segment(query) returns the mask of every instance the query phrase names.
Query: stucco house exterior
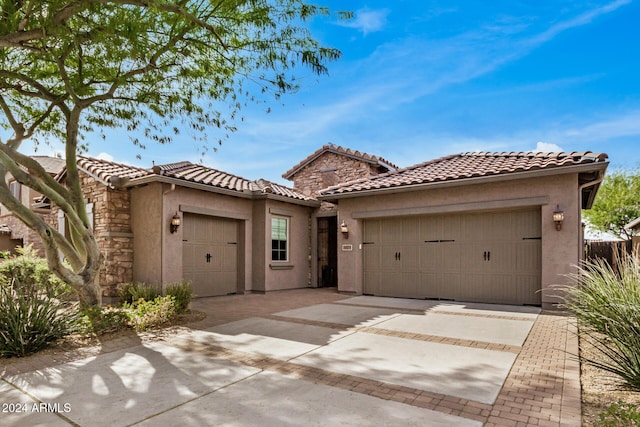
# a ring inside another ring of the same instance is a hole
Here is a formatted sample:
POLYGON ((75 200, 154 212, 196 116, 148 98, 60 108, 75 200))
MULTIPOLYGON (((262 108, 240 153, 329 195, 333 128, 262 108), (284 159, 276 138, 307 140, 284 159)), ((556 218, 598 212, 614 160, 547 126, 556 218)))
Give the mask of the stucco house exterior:
MULTIPOLYGON (((129 281, 142 281, 160 288, 183 279, 191 280, 197 297, 309 287, 334 286, 343 293, 550 306, 558 302, 553 285, 562 284, 582 256, 581 210, 590 208, 608 164, 606 154, 582 153, 463 153, 401 168, 382 158, 327 143, 282 175, 293 182, 293 188, 264 180, 250 180, 201 165, 181 162, 144 168, 84 157, 78 163, 94 231, 106 259, 100 278, 106 302, 114 296, 117 284, 129 281)), ((49 219, 64 232, 64 217, 51 205, 49 219)))
POLYGON ((338 221, 347 225, 349 234, 339 239, 338 268, 338 287, 343 292, 389 296, 551 306, 560 302, 554 285, 567 283, 566 274, 571 273, 582 257, 582 231, 581 210, 591 207, 608 165, 606 154, 585 153, 466 153, 449 156, 357 181, 334 186, 321 191, 321 199, 338 204, 338 221))

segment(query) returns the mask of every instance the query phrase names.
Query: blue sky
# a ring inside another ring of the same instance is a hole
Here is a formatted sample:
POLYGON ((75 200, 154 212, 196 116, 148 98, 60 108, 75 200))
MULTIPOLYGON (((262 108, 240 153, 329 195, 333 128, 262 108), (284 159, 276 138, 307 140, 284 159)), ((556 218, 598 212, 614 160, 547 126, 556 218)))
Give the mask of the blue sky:
MULTIPOLYGON (((287 184, 281 174, 327 142, 381 156, 402 167, 453 153, 472 151, 592 151, 609 153, 612 168, 632 168, 640 165, 640 1, 616 0, 456 1, 451 0, 337 1, 322 2, 331 8, 355 10, 355 19, 344 23, 331 18, 317 19, 310 24, 313 34, 324 43, 341 49, 344 57, 330 66, 330 76, 316 77, 301 69, 302 86, 299 92, 269 104, 271 112, 266 114, 267 105, 253 105, 243 109, 244 122, 218 150, 202 156, 187 136, 165 147, 149 142, 145 151, 132 146, 125 131, 109 131, 107 141, 94 140, 88 154, 142 166, 188 159, 251 179, 263 178, 287 184)), ((56 148, 40 147, 39 154, 48 154, 56 148)))

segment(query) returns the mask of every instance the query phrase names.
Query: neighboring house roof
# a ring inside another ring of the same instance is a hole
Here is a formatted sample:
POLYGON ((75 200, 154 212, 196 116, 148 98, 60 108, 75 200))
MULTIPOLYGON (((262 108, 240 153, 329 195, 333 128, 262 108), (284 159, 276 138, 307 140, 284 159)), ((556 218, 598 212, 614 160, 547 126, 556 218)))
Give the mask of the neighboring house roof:
POLYGON ((123 179, 131 180, 132 179, 150 175, 150 171, 146 169, 120 163, 94 158, 81 156, 78 160, 78 168, 96 179, 106 185, 112 185, 112 177, 118 177, 122 180, 123 179))
MULTIPOLYGON (((322 198, 329 199, 341 196, 354 196, 360 193, 367 193, 447 182, 458 182, 462 184, 464 180, 493 177, 505 175, 511 177, 515 174, 521 173, 559 170, 561 168, 598 164, 604 170, 607 164, 607 155, 589 152, 553 153, 525 152, 503 152, 499 153, 485 152, 469 152, 444 157, 371 177, 333 186, 321 191, 322 198)), ((595 181, 595 178, 586 177, 585 182, 595 181)))
POLYGON ((632 230, 633 230, 640 227, 640 217, 639 217, 625 225, 625 229, 632 230))
POLYGON ((54 176, 59 174, 65 167, 65 160, 57 157, 43 156, 30 156, 35 160, 44 168, 46 172, 54 176))
POLYGON ((379 166, 389 171, 398 169, 399 167, 381 157, 350 149, 344 148, 330 143, 325 145, 294 166, 282 175, 283 178, 290 179, 299 171, 325 153, 329 152, 353 158, 361 161, 379 166))

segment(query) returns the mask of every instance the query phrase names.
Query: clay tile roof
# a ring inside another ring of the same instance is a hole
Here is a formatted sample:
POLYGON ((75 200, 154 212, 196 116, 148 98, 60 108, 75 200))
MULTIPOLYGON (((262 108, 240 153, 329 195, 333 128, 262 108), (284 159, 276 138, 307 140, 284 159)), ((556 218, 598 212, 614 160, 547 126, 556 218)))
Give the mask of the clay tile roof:
POLYGON ((330 152, 354 158, 368 163, 375 164, 389 170, 395 170, 399 168, 398 166, 381 157, 342 147, 330 143, 325 145, 294 166, 282 175, 283 178, 290 179, 301 169, 312 162, 326 152, 330 152))
POLYGON ((273 194, 286 197, 307 201, 317 200, 313 197, 307 196, 302 193, 288 187, 263 179, 261 179, 252 182, 252 187, 254 191, 258 191, 265 194, 273 194))
POLYGON ((468 152, 444 157, 368 178, 337 185, 323 190, 321 194, 325 196, 422 184, 501 175, 512 173, 551 169, 606 161, 608 155, 589 152, 540 153, 536 152, 468 152))
POLYGON ((61 172, 65 167, 65 160, 57 157, 43 156, 30 156, 35 160, 44 168, 46 172, 55 176, 61 172))
POLYGON ((185 161, 171 164, 155 166, 153 171, 162 175, 197 183, 241 192, 246 190, 250 190, 250 181, 244 178, 211 168, 185 161))
POLYGON ((81 156, 78 160, 78 167, 102 182, 108 185, 111 176, 117 176, 121 178, 126 178, 131 179, 143 177, 152 174, 149 170, 133 166, 95 158, 81 156))

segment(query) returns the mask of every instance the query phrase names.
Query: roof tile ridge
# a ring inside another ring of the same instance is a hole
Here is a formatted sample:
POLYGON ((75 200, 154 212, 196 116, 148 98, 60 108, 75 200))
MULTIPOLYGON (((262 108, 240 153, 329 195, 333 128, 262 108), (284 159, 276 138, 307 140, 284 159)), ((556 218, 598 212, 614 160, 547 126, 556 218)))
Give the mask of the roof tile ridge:
MULTIPOLYGON (((143 172, 149 172, 149 169, 144 168, 124 163, 112 161, 104 159, 101 159, 89 156, 85 156, 81 155, 82 156, 78 156, 78 164, 82 161, 89 162, 94 162, 100 164, 105 164, 133 169, 143 172)), ((66 170, 66 165, 65 168, 66 170)))

